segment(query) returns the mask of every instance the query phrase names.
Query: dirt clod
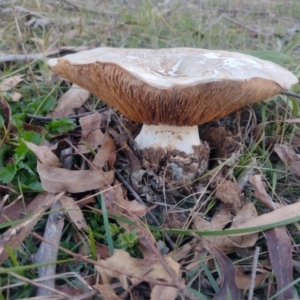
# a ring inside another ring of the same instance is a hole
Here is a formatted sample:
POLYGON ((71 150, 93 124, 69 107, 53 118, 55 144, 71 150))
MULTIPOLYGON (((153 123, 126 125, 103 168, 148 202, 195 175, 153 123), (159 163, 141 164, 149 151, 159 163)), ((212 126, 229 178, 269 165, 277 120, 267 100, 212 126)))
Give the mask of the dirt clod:
POLYGON ((240 137, 236 133, 231 131, 224 126, 220 126, 216 127, 209 127, 204 130, 201 135, 204 140, 208 142, 212 150, 211 153, 211 157, 218 159, 225 160, 233 156, 238 157, 241 150, 242 145, 240 143, 240 137))
POLYGON ((241 192, 240 188, 237 184, 227 180, 222 182, 218 185, 218 186, 216 190, 215 196, 220 200, 231 207, 235 211, 237 211, 241 206, 241 192))

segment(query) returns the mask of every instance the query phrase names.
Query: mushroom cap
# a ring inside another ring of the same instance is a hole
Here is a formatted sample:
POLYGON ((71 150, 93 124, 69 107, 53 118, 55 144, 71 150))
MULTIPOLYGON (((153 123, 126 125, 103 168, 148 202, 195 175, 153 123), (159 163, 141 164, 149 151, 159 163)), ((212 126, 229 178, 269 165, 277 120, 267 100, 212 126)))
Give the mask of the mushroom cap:
POLYGON ((276 64, 247 55, 233 52, 189 48, 147 49, 108 48, 104 47, 68 55, 61 58, 48 60, 48 64, 54 72, 88 90, 96 95, 130 119, 140 123, 153 124, 165 124, 179 126, 190 126, 202 124, 224 116, 248 104, 264 100, 289 88, 299 81, 292 73, 276 64))

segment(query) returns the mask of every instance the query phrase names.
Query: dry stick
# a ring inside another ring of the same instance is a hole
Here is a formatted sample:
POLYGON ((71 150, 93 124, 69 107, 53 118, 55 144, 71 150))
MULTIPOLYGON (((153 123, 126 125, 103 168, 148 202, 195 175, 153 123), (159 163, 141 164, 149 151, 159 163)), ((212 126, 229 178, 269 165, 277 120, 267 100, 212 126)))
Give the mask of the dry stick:
MULTIPOLYGON (((45 239, 53 241, 55 244, 59 244, 61 238, 62 232, 64 225, 64 213, 61 209, 61 205, 58 199, 53 205, 51 209, 51 213, 49 215, 44 234, 45 239)), ((49 245, 44 242, 42 242, 36 255, 33 256, 35 263, 55 262, 57 260, 58 248, 54 246, 49 245)), ((56 271, 56 264, 50 264, 52 265, 42 266, 38 268, 38 278, 49 277, 55 275, 56 271)), ((37 296, 44 296, 53 295, 52 291, 43 287, 39 287, 37 291, 37 296)), ((52 289, 56 288, 55 287, 55 277, 41 282, 52 289)))
POLYGON ((287 96, 292 97, 299 99, 300 99, 300 95, 298 94, 296 94, 291 92, 285 91, 287 92, 283 92, 282 94, 287 96))
POLYGON ((28 55, 25 46, 23 39, 22 41, 22 36, 21 32, 17 18, 16 13, 16 7, 11 8, 13 9, 15 21, 17 31, 19 39, 20 39, 21 46, 24 54, 26 58, 26 60, 28 67, 28 73, 37 91, 39 91, 39 86, 38 86, 36 81, 35 78, 30 62, 27 57, 28 57, 28 55))
POLYGON ((8 272, 8 274, 23 281, 24 282, 28 283, 39 288, 39 289, 43 289, 48 290, 51 294, 52 295, 55 293, 64 297, 67 299, 72 299, 74 298, 60 291, 56 290, 55 289, 48 286, 44 284, 36 282, 37 281, 31 280, 18 274, 14 272, 8 272))
MULTIPOLYGON (((118 178, 132 194, 138 202, 146 206, 142 199, 140 197, 129 183, 120 173, 116 168, 115 171, 115 172, 118 178)), ((164 236, 166 240, 168 242, 168 246, 172 249, 170 250, 174 250, 176 246, 171 239, 167 233, 164 233, 164 236)), ((149 214, 149 216, 152 220, 156 226, 161 227, 161 225, 157 219, 151 211, 147 213, 149 214)))
POLYGON ((26 54, 28 55, 20 54, 16 54, 18 55, 11 54, 5 55, 0 57, 0 64, 10 62, 25 62, 39 60, 46 60, 50 59, 48 58, 43 54, 35 53, 37 54, 26 54))
MULTIPOLYGON (((102 264, 101 261, 97 261, 84 257, 83 255, 74 253, 62 247, 58 244, 54 244, 54 243, 44 238, 40 235, 34 232, 31 232, 31 235, 37 239, 41 241, 43 241, 51 245, 56 247, 61 250, 67 254, 80 261, 83 261, 92 264, 96 266, 100 266, 101 267, 125 276, 135 278, 142 281, 145 281, 145 278, 138 276, 127 271, 122 270, 122 271, 118 268, 112 268, 102 264)), ((154 280, 149 278, 147 278, 147 282, 154 285, 177 287, 175 283, 169 283, 158 280, 154 280)))
POLYGON ((251 277, 249 290, 248 299, 248 300, 252 300, 253 299, 253 295, 255 283, 256 274, 257 268, 258 260, 260 249, 260 247, 256 247, 255 250, 253 261, 253 265, 251 277))
POLYGON ((100 113, 105 111, 109 109, 110 108, 106 107, 98 110, 95 110, 80 114, 70 115, 71 116, 55 117, 46 117, 38 115, 27 114, 27 117, 32 119, 44 121, 58 120, 63 118, 66 117, 71 118, 69 119, 74 119, 78 118, 95 113, 95 112, 99 112, 100 113))

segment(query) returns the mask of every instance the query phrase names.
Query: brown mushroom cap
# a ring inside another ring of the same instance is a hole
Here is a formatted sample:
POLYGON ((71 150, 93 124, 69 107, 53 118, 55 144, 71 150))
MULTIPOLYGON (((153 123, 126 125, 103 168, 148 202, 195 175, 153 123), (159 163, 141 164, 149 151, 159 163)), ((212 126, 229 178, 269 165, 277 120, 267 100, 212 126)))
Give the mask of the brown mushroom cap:
POLYGON ((49 60, 48 65, 59 75, 90 91, 115 108, 130 119, 140 123, 153 124, 165 124, 177 126, 190 126, 202 124, 224 116, 246 105, 264 100, 289 88, 293 84, 298 82, 297 78, 289 71, 271 62, 262 60, 248 55, 232 52, 186 48, 175 48, 154 50, 144 49, 97 48, 66 56, 61 58, 49 60))

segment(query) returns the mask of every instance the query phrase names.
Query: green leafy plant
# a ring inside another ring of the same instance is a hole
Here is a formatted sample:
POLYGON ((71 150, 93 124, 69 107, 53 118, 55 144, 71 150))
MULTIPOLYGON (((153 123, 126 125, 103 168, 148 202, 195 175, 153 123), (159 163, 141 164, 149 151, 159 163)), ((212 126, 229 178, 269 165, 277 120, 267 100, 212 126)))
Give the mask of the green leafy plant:
POLYGON ((72 119, 65 117, 64 117, 60 119, 55 119, 51 120, 46 126, 45 129, 50 132, 48 133, 57 134, 63 133, 65 132, 74 130, 76 125, 72 119))

